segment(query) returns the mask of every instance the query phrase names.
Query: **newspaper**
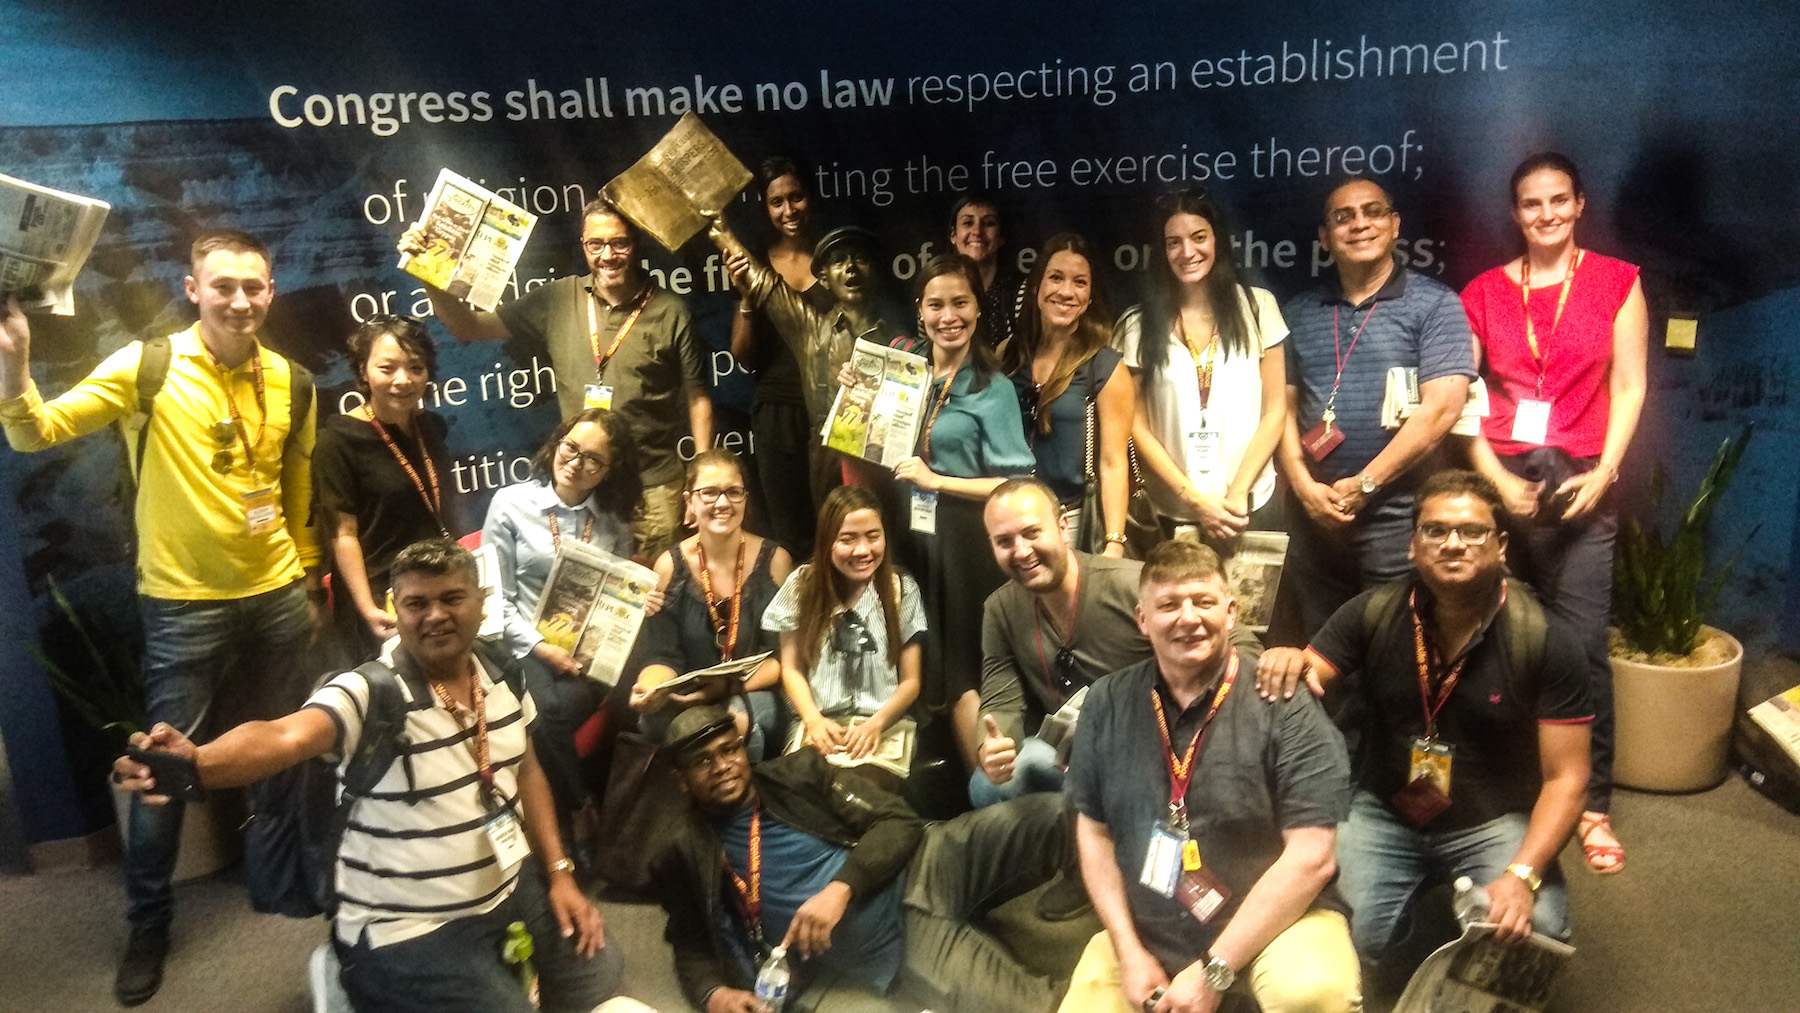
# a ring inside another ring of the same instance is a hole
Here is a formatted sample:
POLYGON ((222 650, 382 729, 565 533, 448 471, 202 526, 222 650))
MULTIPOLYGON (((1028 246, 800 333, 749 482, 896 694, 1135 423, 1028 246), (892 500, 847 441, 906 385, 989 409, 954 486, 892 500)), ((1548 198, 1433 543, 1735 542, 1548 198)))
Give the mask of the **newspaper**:
POLYGON ((0 293, 13 292, 24 310, 45 310, 54 315, 69 316, 74 313, 72 285, 92 251, 111 207, 106 202, 38 185, 0 173, 0 293))
POLYGON ((420 219, 413 228, 421 233, 424 253, 401 255, 399 268, 485 312, 497 305, 537 220, 535 215, 447 168, 441 170, 420 219))
POLYGON ((700 681, 711 678, 731 677, 741 679, 750 677, 774 652, 763 652, 759 654, 720 663, 716 665, 682 674, 657 686, 661 690, 677 691, 694 689, 700 681))
POLYGON ((1575 952, 1572 946, 1536 933, 1526 942, 1511 946, 1493 940, 1495 926, 1479 922, 1466 927, 1461 937, 1430 954, 1413 975, 1392 1013, 1539 1013, 1546 1008, 1554 982, 1575 952))
POLYGON ((580 542, 565 539, 554 557, 533 624, 546 641, 570 652, 588 677, 607 685, 617 684, 642 623, 646 597, 655 589, 656 577, 653 571, 580 542))
POLYGON ((1800 686, 1796 686, 1749 709, 1750 718, 1775 740, 1794 763, 1800 764, 1800 686))
POLYGON ((1055 763, 1058 768, 1066 770, 1070 759, 1077 726, 1089 687, 1083 685, 1053 714, 1045 716, 1038 731, 1038 738, 1054 750, 1055 763))
MULTIPOLYGON (((1381 417, 1382 427, 1388 429, 1398 429, 1417 409, 1421 403, 1417 368, 1395 366, 1388 370, 1381 417)), ((1457 420, 1452 424, 1451 433, 1463 436, 1479 435, 1482 420, 1491 413, 1485 383, 1479 377, 1471 380, 1465 405, 1457 420)))
MULTIPOLYGON (((903 778, 910 774, 916 743, 916 725, 913 719, 903 716, 888 727, 870 754, 862 759, 852 759, 843 753, 826 753, 826 759, 835 766, 852 767, 867 764, 883 769, 903 778)), ((807 746, 804 724, 796 721, 790 730, 784 754, 791 753, 807 746)), ((847 728, 855 728, 872 718, 858 715, 838 720, 847 728)))
POLYGON ((1225 575, 1239 606, 1239 621, 1258 634, 1266 633, 1271 622, 1288 546, 1288 533, 1275 531, 1247 531, 1240 536, 1235 550, 1224 562, 1225 575))
POLYGON ((922 409, 931 381, 929 362, 922 356, 859 339, 855 343, 850 360, 857 382, 840 387, 822 431, 824 446, 889 467, 912 454, 922 420, 922 409))
POLYGON ((687 113, 637 162, 603 187, 602 194, 630 219, 672 253, 694 236, 710 225, 710 216, 723 211, 753 179, 751 173, 691 111, 687 113))

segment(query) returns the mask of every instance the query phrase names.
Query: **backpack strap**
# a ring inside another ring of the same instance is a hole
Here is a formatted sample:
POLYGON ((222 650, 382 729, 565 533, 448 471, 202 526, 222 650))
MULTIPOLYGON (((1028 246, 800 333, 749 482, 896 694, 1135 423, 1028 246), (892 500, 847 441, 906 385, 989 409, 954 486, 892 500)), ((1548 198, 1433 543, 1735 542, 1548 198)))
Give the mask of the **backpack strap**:
POLYGON ((1400 615, 1404 600, 1411 586, 1411 579, 1401 579, 1380 586, 1368 597, 1363 611, 1361 629, 1364 636, 1365 653, 1370 645, 1383 641, 1400 615))
POLYGON ((172 358, 172 342, 168 335, 139 339, 140 357, 135 384, 137 393, 136 413, 126 423, 128 462, 129 471, 134 487, 139 483, 155 399, 165 383, 172 358))
POLYGON ((1515 674, 1535 682, 1543 662, 1548 632, 1548 620, 1545 611, 1523 581, 1508 580, 1505 608, 1510 632, 1508 647, 1515 674))

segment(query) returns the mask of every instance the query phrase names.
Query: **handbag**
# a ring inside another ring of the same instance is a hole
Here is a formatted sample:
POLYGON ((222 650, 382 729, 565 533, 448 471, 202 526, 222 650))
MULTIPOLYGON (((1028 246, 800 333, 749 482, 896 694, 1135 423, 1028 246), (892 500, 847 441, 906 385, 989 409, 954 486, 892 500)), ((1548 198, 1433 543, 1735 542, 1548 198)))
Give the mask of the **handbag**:
POLYGON ((1100 498, 1095 444, 1097 423, 1097 405, 1095 395, 1092 358, 1086 365, 1085 434, 1084 452, 1085 476, 1079 510, 1080 521, 1074 539, 1075 548, 1085 553, 1098 554, 1105 550, 1105 522, 1100 498))

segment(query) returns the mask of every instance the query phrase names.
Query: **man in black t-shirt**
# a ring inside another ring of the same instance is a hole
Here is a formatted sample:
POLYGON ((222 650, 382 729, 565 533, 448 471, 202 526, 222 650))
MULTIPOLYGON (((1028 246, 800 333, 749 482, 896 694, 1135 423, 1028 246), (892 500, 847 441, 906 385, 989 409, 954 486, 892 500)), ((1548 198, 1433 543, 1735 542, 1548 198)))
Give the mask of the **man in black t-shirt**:
POLYGON ((1427 479, 1416 497, 1409 553, 1416 575, 1364 593, 1335 612, 1305 651, 1270 650, 1259 671, 1260 689, 1271 700, 1290 696, 1301 677, 1317 695, 1343 676, 1337 719, 1352 742, 1355 796, 1337 840, 1340 886, 1352 906, 1356 949, 1373 966, 1408 936, 1410 900, 1429 882, 1467 875, 1485 887, 1501 939, 1522 940, 1533 931, 1564 938, 1568 933, 1567 895, 1554 858, 1570 836, 1581 810, 1589 771, 1590 707, 1583 649, 1547 617, 1522 584, 1504 577, 1506 535, 1496 527, 1502 500, 1491 483, 1469 471, 1446 471, 1427 479))

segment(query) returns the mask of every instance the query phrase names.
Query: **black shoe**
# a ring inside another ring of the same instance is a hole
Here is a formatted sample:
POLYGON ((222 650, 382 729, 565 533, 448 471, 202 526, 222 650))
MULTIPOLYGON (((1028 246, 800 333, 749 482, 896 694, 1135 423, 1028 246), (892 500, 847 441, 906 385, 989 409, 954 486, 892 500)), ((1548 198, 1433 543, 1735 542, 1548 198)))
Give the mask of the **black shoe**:
POLYGON ((1091 902, 1080 877, 1059 871, 1039 896, 1037 902, 1037 914, 1043 920, 1053 922, 1065 921, 1078 917, 1091 909, 1091 902))
POLYGON ((162 982, 164 964, 169 948, 169 928, 165 926, 132 927, 127 949, 119 965, 114 984, 115 997, 122 1006, 131 1007, 143 1004, 157 992, 162 982))

